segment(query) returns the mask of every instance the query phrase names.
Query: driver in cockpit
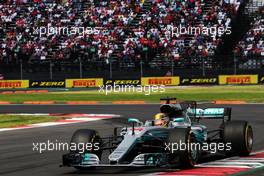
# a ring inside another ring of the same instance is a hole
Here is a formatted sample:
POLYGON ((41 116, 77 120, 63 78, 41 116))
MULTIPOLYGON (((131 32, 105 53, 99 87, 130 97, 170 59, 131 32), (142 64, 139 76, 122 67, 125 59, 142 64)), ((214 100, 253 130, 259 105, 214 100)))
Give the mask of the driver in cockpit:
POLYGON ((167 127, 170 121, 169 117, 164 113, 157 113, 154 117, 154 125, 157 126, 162 126, 167 127))
POLYGON ((173 126, 190 126, 191 124, 191 122, 189 116, 180 108, 174 107, 173 115, 170 115, 170 116, 166 113, 159 113, 155 115, 154 119, 154 125, 157 126, 162 126, 166 127, 171 126, 168 124, 171 124, 173 126))

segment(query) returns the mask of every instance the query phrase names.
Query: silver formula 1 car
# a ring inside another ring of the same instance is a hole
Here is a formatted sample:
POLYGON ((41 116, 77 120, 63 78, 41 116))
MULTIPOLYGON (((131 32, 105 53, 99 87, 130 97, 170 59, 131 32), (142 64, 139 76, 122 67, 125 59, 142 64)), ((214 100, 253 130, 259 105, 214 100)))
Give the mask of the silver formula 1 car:
POLYGON ((71 143, 80 144, 89 144, 90 148, 81 152, 77 149, 71 149, 68 154, 63 155, 63 162, 62 166, 74 167, 78 169, 85 169, 98 167, 115 166, 140 167, 144 166, 165 167, 193 167, 199 159, 206 155, 211 154, 220 153, 224 155, 249 155, 252 149, 253 143, 253 134, 252 127, 245 121, 231 121, 231 108, 207 108, 203 109, 197 108, 197 104, 193 101, 189 102, 182 102, 170 103, 177 98, 166 98, 162 99, 167 103, 160 105, 160 112, 164 114, 168 121, 164 126, 156 125, 155 120, 148 120, 144 123, 134 118, 128 119, 130 126, 119 128, 115 128, 113 135, 106 137, 101 137, 97 131, 90 129, 79 129, 72 135, 71 143), (199 122, 203 119, 220 119, 221 122, 218 128, 210 131, 199 122), (107 151, 110 153, 104 165, 101 160, 102 154, 107 151))

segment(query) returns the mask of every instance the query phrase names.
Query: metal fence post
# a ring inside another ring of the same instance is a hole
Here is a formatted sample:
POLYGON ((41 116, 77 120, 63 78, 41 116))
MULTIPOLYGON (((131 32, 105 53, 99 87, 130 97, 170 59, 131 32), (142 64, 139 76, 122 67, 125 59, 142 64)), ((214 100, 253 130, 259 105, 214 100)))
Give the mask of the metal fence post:
POLYGON ((172 58, 171 61, 171 75, 174 76, 174 62, 172 58))
POLYGON ((205 76, 205 61, 204 56, 203 58, 200 54, 200 57, 202 57, 202 70, 203 74, 202 72, 203 76, 205 76))
POLYGON ((50 61, 50 80, 53 80, 53 67, 52 69, 53 65, 52 67, 52 61, 50 61))
POLYGON ((20 79, 23 80, 23 63, 21 58, 20 61, 20 79))
POLYGON ((82 78, 83 76, 82 62, 81 58, 79 56, 79 70, 80 76, 78 77, 82 78))
POLYGON ((233 57, 234 61, 234 75, 238 74, 237 73, 237 59, 235 55, 235 52, 234 54, 234 59, 233 57))
POLYGON ((140 64, 140 74, 142 78, 143 76, 143 61, 141 59, 140 64))
POLYGON ((112 79, 112 73, 113 75, 112 68, 112 59, 110 57, 109 62, 110 60, 109 65, 109 69, 110 75, 110 79, 112 79))

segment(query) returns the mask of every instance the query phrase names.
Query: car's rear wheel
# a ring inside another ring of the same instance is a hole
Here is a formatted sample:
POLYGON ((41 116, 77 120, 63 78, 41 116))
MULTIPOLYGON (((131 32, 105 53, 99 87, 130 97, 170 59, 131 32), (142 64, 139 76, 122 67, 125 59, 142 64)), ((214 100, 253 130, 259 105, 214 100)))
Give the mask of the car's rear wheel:
POLYGON ((231 147, 231 152, 227 151, 227 155, 228 154, 243 156, 247 156, 251 153, 253 145, 253 131, 251 126, 245 121, 231 121, 224 124, 223 135, 223 140, 225 144, 230 143, 231 147))
POLYGON ((174 165, 177 164, 181 166, 179 167, 193 167, 196 163, 199 157, 199 149, 193 146, 195 145, 192 144, 197 144, 196 139, 193 133, 192 134, 190 128, 174 128, 176 129, 171 129, 170 128, 168 141, 170 145, 170 164, 174 165))
MULTIPOLYGON (((88 143, 93 146, 92 148, 89 148, 88 152, 87 150, 83 151, 79 151, 78 149, 69 151, 72 153, 78 153, 82 152, 87 153, 91 153, 96 154, 99 158, 100 160, 102 153, 102 149, 101 151, 99 147, 99 149, 94 147, 95 146, 96 142, 98 147, 99 146, 101 145, 101 139, 97 131, 88 129, 80 129, 76 131, 75 132, 71 139, 71 144, 75 144, 77 146, 80 144, 84 145, 85 147, 87 143, 88 143)), ((74 167, 77 169, 82 170, 87 169, 84 167, 74 167)), ((90 167, 89 169, 91 169, 90 167)))

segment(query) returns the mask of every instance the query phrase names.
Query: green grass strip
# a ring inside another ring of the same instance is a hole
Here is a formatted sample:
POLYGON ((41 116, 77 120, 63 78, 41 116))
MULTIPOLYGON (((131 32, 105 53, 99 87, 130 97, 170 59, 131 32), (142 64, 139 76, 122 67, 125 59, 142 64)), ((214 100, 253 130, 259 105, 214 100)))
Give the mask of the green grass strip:
POLYGON ((264 102, 264 86, 260 85, 256 85, 254 86, 224 86, 202 87, 184 87, 166 88, 165 92, 163 93, 158 92, 154 93, 150 93, 150 95, 145 95, 149 92, 142 93, 130 92, 109 93, 107 96, 105 93, 99 92, 99 90, 68 91, 58 92, 52 92, 44 94, 0 94, 0 101, 7 101, 15 103, 21 103, 25 101, 54 101, 58 103, 62 103, 68 101, 97 101, 101 102, 118 101, 122 100, 126 101, 133 100, 143 100, 147 102, 159 102, 160 97, 167 97, 165 96, 173 97, 177 97, 178 99, 185 100, 209 101, 216 100, 242 100, 250 102, 264 102))
POLYGON ((48 122, 56 121, 60 119, 63 119, 63 117, 44 116, 40 116, 24 115, 6 115, 2 114, 4 115, 0 115, 0 128, 5 128, 21 126, 37 123, 48 122))

